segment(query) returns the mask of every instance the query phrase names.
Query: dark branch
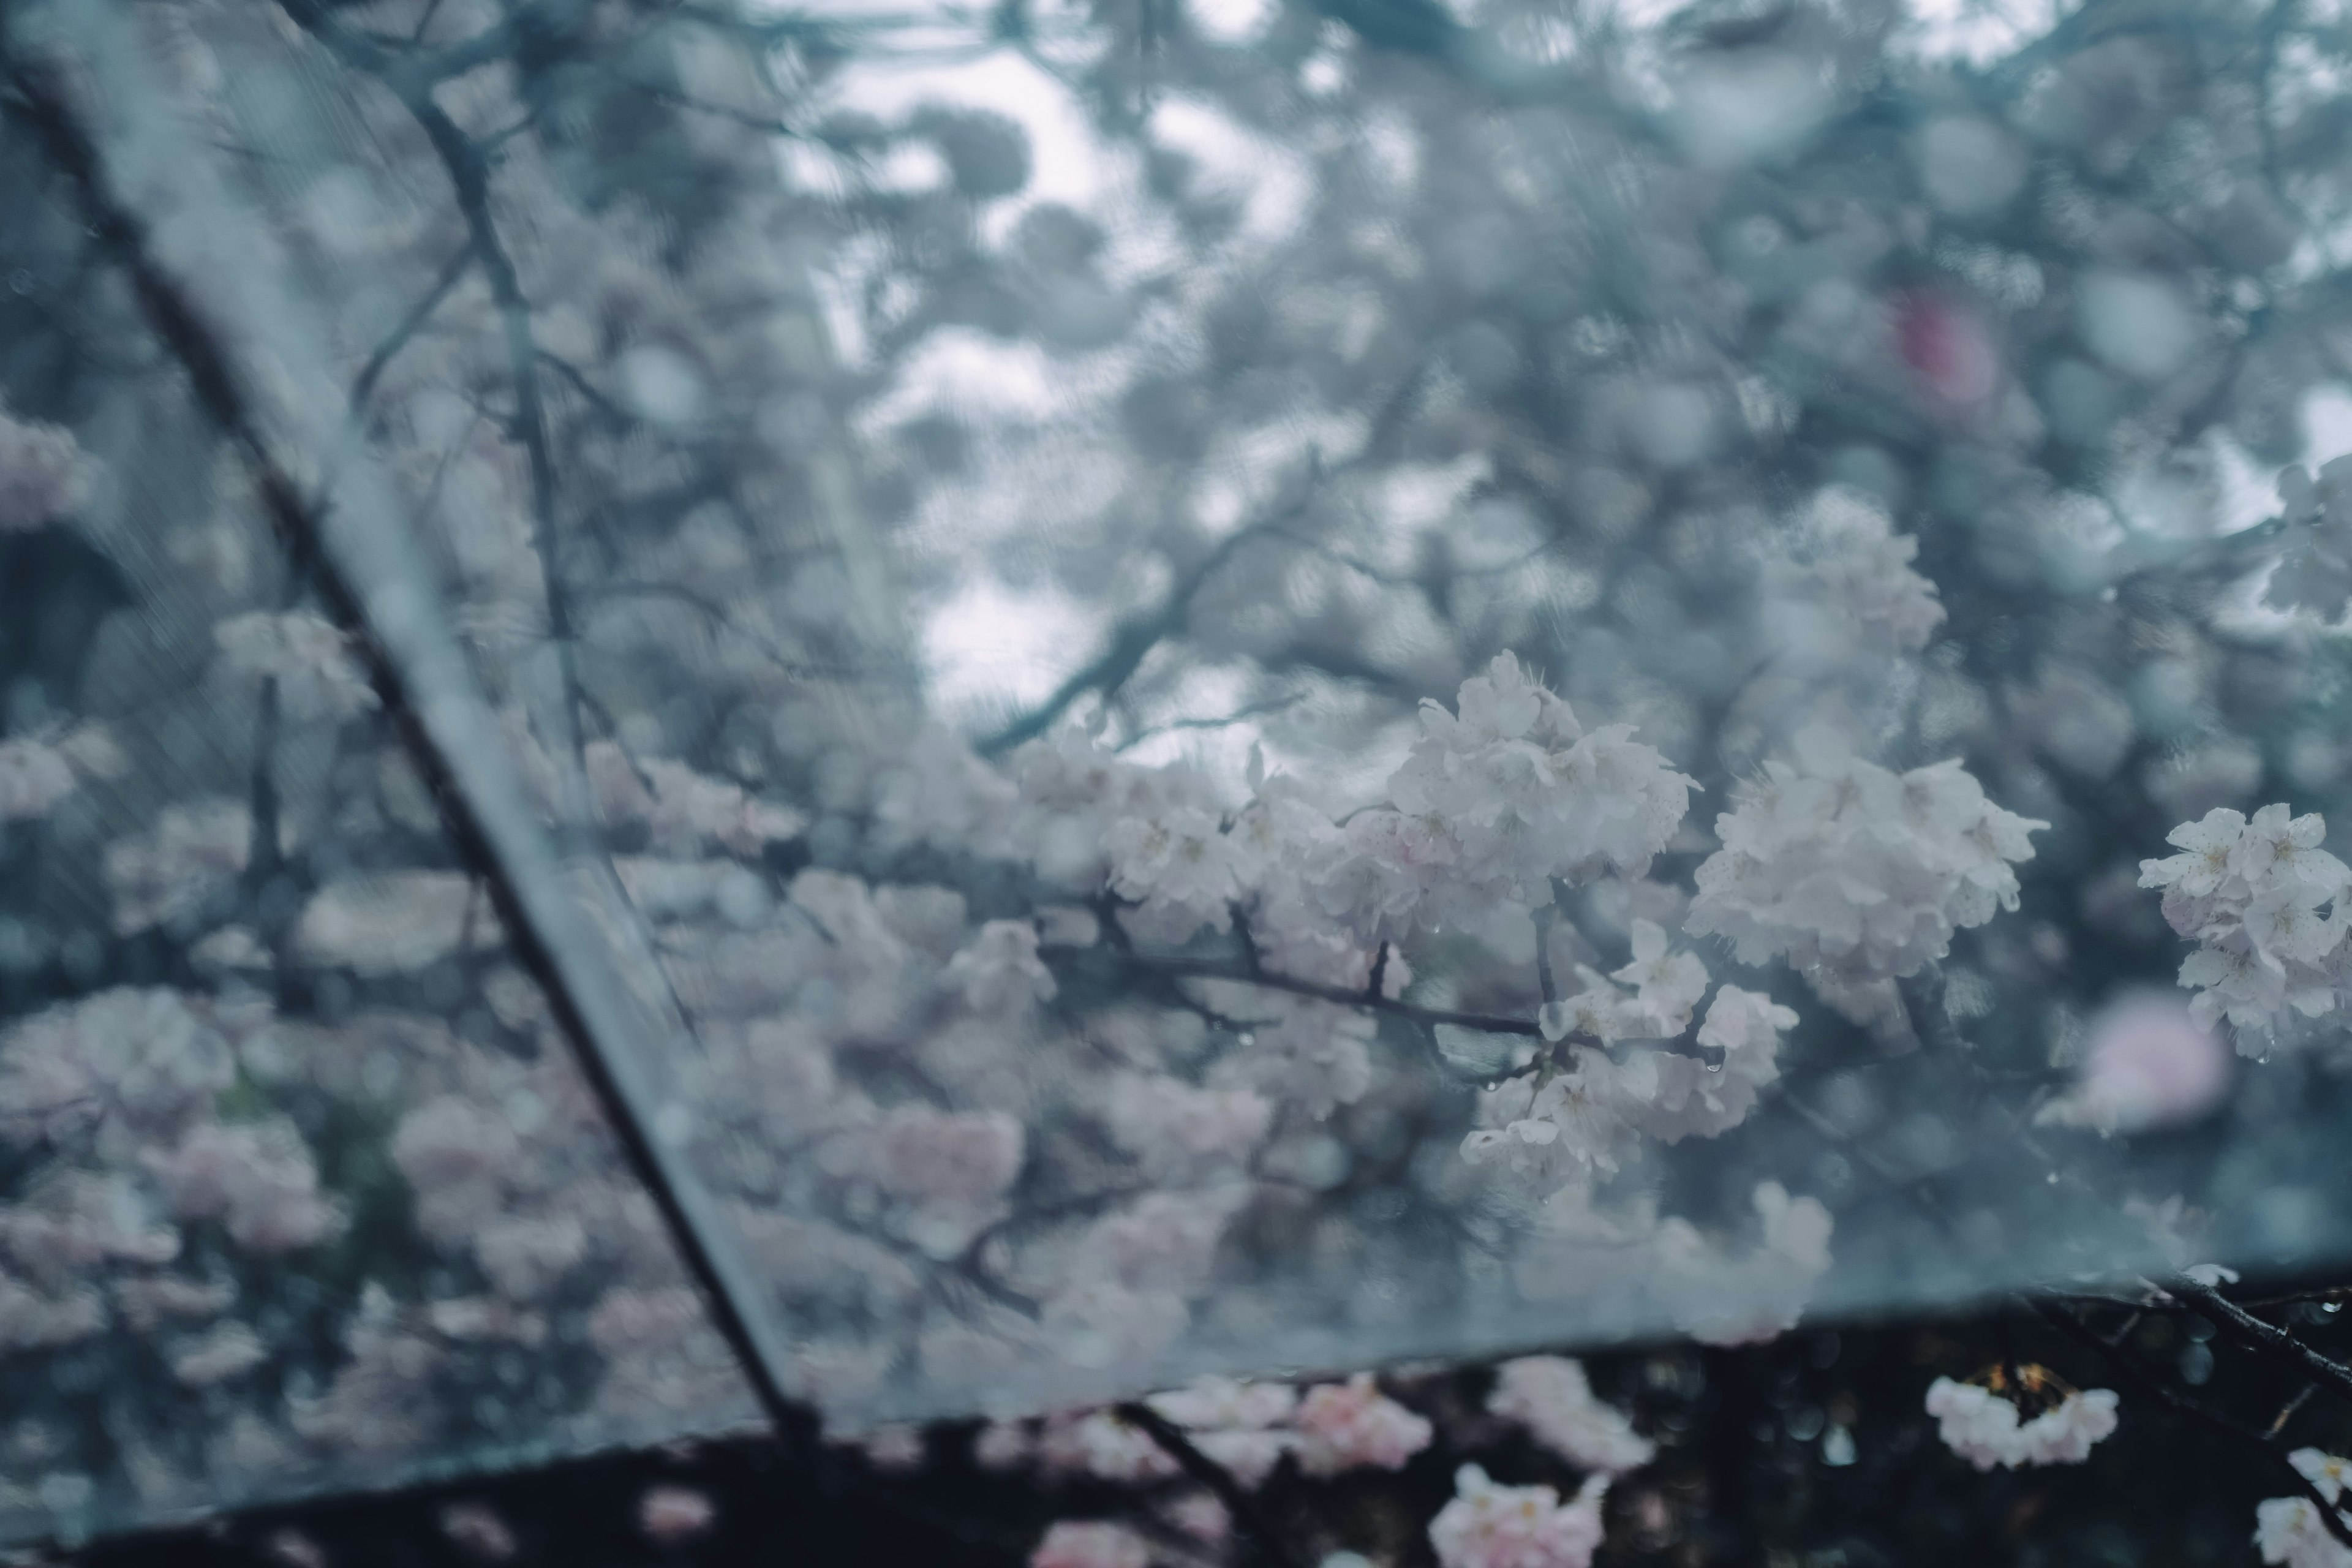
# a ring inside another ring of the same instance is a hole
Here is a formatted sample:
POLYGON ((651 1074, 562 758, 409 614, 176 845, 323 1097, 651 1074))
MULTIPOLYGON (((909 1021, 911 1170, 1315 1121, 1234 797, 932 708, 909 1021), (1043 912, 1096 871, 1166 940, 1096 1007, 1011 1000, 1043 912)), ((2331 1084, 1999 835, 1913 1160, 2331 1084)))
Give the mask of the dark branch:
POLYGON ((2312 1502, 2328 1532, 2342 1544, 2352 1549, 2352 1525, 2347 1525, 2336 1509, 2278 1447, 2273 1437, 2187 1395, 2147 1370, 2119 1344, 2111 1343, 2072 1311, 2053 1302, 2037 1300, 2028 1302, 2037 1313, 2067 1336, 2094 1350, 2127 1384, 2159 1401, 2168 1408, 2264 1455, 2283 1475, 2292 1478, 2294 1489, 2312 1502))
POLYGON ((1536 1021, 1513 1016, 1425 1007, 1395 999, 1371 994, 1361 989, 1325 984, 1261 969, 1255 972, 1221 961, 1135 955, 1131 963, 1174 978, 1215 980, 1274 990, 1387 1014, 1425 1026, 1447 1025, 1488 1032, 1541 1038, 1541 1031, 1536 1021))
POLYGON ((1157 646, 1184 630, 1194 597, 1243 546, 1265 535, 1273 521, 1238 529, 1217 544, 1173 590, 1165 603, 1150 616, 1124 624, 1114 633, 1110 645, 1097 658, 1067 678, 1041 706, 1010 723, 979 745, 979 752, 989 758, 1000 755, 1046 731, 1078 699, 1091 692, 1114 692, 1130 678, 1157 646))
POLYGON ((349 404, 353 423, 362 422, 375 385, 394 360, 414 338, 463 278, 476 253, 471 239, 452 257, 429 289, 375 349, 352 384, 349 404))
POLYGON ((2344 1399, 2352 1400, 2352 1369, 2319 1352, 2287 1331, 2256 1316, 2224 1297, 2215 1288, 2184 1278, 2163 1282, 2162 1289, 2168 1294, 2191 1305, 2196 1311, 2242 1345, 2272 1361, 2298 1367, 2315 1382, 2344 1399))
POLYGON ((1304 1561, 1288 1548, 1255 1498, 1230 1471, 1201 1451, 1181 1428, 1139 1400, 1117 1405, 1116 1415, 1149 1435, 1188 1477, 1214 1493, 1243 1531, 1255 1543, 1262 1557, 1276 1568, 1305 1568, 1304 1561))

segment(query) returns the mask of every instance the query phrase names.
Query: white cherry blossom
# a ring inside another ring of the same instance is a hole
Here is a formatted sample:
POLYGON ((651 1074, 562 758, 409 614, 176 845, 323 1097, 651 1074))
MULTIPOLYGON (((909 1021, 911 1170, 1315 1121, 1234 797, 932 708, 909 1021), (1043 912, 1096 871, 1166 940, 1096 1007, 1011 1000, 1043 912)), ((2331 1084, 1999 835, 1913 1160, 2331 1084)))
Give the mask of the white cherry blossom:
POLYGON ((1495 1483, 1482 1467, 1471 1463, 1456 1472, 1456 1494, 1433 1520, 1427 1532, 1442 1568, 1588 1568, 1604 1535, 1600 1506, 1609 1483, 1605 1474, 1590 1477, 1575 1497, 1564 1504, 1550 1486, 1507 1487, 1495 1483))
POLYGON ((1497 1383, 1486 1405, 1491 1413, 1520 1423, 1543 1445, 1581 1468, 1614 1475, 1640 1468, 1654 1458, 1656 1447, 1635 1433, 1625 1415, 1594 1396, 1580 1362, 1558 1356, 1533 1356, 1507 1361, 1497 1370, 1497 1383))
POLYGON ((1796 763, 1769 762, 1715 826, 1723 847, 1699 867, 1688 929, 1729 937, 1744 963, 1760 963, 1779 954, 1799 968, 1820 966, 1862 980, 1908 974, 1947 953, 1955 929, 1982 924, 2000 909, 2015 909, 2020 895, 2012 864, 2032 857, 2029 833, 2048 826, 2002 810, 1957 763, 1944 763, 1898 774, 1848 754, 1824 735, 1800 736, 1796 763))

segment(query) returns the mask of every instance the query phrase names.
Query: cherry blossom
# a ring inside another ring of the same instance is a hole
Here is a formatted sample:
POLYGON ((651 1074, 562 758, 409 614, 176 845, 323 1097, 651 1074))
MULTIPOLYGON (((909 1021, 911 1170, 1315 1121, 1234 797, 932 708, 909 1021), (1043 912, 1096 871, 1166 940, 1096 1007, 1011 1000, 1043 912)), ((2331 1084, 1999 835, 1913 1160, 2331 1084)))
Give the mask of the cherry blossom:
POLYGON ((1183 1168, 1199 1162, 1243 1160, 1264 1141, 1272 1124, 1275 1107, 1266 1098, 1250 1089, 1201 1089, 1171 1077, 1123 1074, 1113 1080, 1107 1096, 1106 1121, 1113 1140, 1156 1172, 1183 1168))
POLYGON ((1728 937, 1748 963, 1783 954, 1798 968, 1822 966, 1860 979, 1907 975, 1946 953, 1955 929, 1983 924, 2000 909, 2015 909, 2020 892, 2011 864, 2032 857, 2029 833, 2048 826, 1995 806, 1958 763, 1943 763, 1898 774, 1846 753, 1825 734, 1800 738, 1796 763, 1767 762, 1761 777, 1741 787, 1734 810, 1717 819, 1722 847, 1699 867, 1688 929, 1728 937))
POLYGON ((1593 1396, 1580 1363, 1558 1356, 1531 1356, 1505 1362, 1497 1370, 1497 1383, 1486 1405, 1489 1412, 1524 1425, 1538 1441, 1581 1468, 1615 1475, 1644 1466, 1655 1456, 1655 1446, 1637 1435, 1623 1414, 1593 1396))
POLYGON ((1938 1419, 1940 1437, 1950 1449, 1980 1470, 2084 1462, 2095 1445, 2116 1430, 2118 1396, 2111 1390, 2070 1391, 2053 1406, 2021 1423, 2018 1405, 1988 1388, 1939 1376, 1928 1390, 1925 1409, 1938 1419))
POLYGON ((2224 1017, 2238 1030, 2241 1051, 2257 1050, 2299 1018, 2317 1018, 2340 1006, 2344 992, 2339 974, 2347 962, 2344 923, 2334 911, 2352 882, 2352 870, 2321 847, 2326 825, 2316 813, 2294 817, 2285 804, 2272 804, 2250 818, 2221 807, 2168 835, 2180 855, 2141 862, 2140 886, 2164 889, 2164 916, 2175 931, 2200 943, 2180 966, 2179 983, 2194 991, 2189 1008, 2197 1024, 2210 1028, 2224 1017))
POLYGON ((2278 567, 2272 573, 2264 591, 2266 601, 2285 609, 2309 611, 2326 622, 2340 620, 2352 595, 2352 455, 2336 457, 2321 466, 2315 478, 2298 466, 2282 471, 2277 490, 2284 505, 2287 541, 2278 567))
POLYGON ((1913 564, 1919 546, 1915 539, 1894 534, 1885 512, 1831 492, 1816 509, 1792 558, 1775 558, 1767 568, 1767 588, 1771 599, 1833 627, 1843 646, 1832 650, 1838 655, 1885 656, 1915 653, 1925 647, 1947 616, 1933 584, 1917 573, 1913 564))
POLYGON ((1604 1533, 1599 1507, 1609 1485, 1606 1475, 1590 1476, 1575 1497, 1564 1504, 1550 1486, 1507 1487, 1495 1483, 1481 1467, 1470 1463, 1456 1472, 1456 1494, 1429 1524, 1428 1535, 1442 1568, 1588 1568, 1604 1533))
MULTIPOLYGON (((2352 1552, 2327 1530, 2316 1504, 2305 1497, 2270 1499, 2257 1504, 2256 1542, 2263 1562, 2291 1568, 2342 1568, 2352 1562, 2352 1552)), ((2336 1504, 2352 1480, 2352 1462, 2315 1448, 2306 1447, 2290 1452, 2288 1459, 2330 1506, 2336 1504)), ((2352 1518, 2339 1510, 2339 1519, 2352 1525, 2352 1518)))
MULTIPOLYGON (((1399 826, 1416 821, 1444 824, 1444 852, 1404 851, 1411 836, 1401 833, 1385 846, 1368 843, 1356 854, 1377 861, 1403 852, 1443 874, 1432 882, 1432 915, 1441 918, 1480 899, 1502 899, 1528 908, 1549 901, 1552 877, 1580 882, 1606 870, 1638 876, 1683 819, 1694 781, 1671 770, 1654 749, 1632 740, 1633 727, 1616 724, 1586 733, 1565 703, 1526 676, 1513 655, 1496 655, 1486 673, 1463 682, 1454 714, 1431 700, 1421 709, 1422 735, 1388 785, 1399 826)), ((1361 932, 1378 926, 1377 902, 1353 922, 1361 932)))
POLYGON ((37 740, 19 737, 0 742, 0 822, 29 820, 44 816, 79 786, 75 771, 64 752, 37 740))
POLYGON ((273 681, 281 710, 293 720, 343 721, 376 707, 376 694, 350 650, 348 637, 315 612, 299 610, 281 613, 252 612, 215 623, 213 633, 223 669, 246 679, 273 681))
POLYGON ((1299 1467, 1309 1475, 1327 1476, 1360 1466, 1395 1469, 1429 1445, 1433 1433, 1431 1422, 1381 1393, 1370 1374, 1360 1373, 1343 1384, 1319 1385, 1307 1391, 1295 1417, 1299 1467))
POLYGON ((520 1547, 510 1528, 500 1515, 487 1505, 476 1502, 464 1502, 448 1505, 441 1512, 440 1521, 444 1533, 465 1552, 479 1560, 496 1563, 514 1558, 520 1547))
POLYGON ((197 920, 215 900, 230 891, 247 861, 253 836, 251 813, 242 802, 222 796, 164 806, 147 833, 112 842, 105 853, 105 875, 115 900, 114 924, 124 934, 157 926, 175 927, 197 920))
POLYGON ((1107 1521, 1065 1521, 1054 1523, 1029 1558, 1030 1568, 1145 1568, 1150 1559, 1150 1547, 1143 1538, 1126 1526, 1107 1521))
POLYGON ((173 1212, 182 1219, 220 1218, 233 1242, 248 1252, 268 1256, 311 1245, 336 1233, 343 1221, 339 1210, 319 1190, 317 1172, 308 1147, 291 1122, 280 1119, 264 1122, 230 1124, 206 1122, 192 1127, 175 1148, 144 1157, 173 1212))
POLYGON ((716 1520, 716 1509, 707 1494, 696 1489, 670 1484, 649 1488, 639 1499, 637 1516, 640 1530, 657 1545, 673 1546, 707 1531, 716 1520))
MULTIPOLYGON (((2257 1503, 2254 1540, 2263 1562, 2289 1568, 2344 1568, 2352 1563, 2352 1552, 2331 1534, 2323 1521, 2318 1506, 2305 1497, 2269 1499, 2257 1503)), ((2338 1514, 2352 1525, 2352 1516, 2338 1514)))
POLYGON ((1149 1402, 1160 1415, 1184 1427, 1200 1450, 1232 1472, 1246 1488, 1259 1486, 1285 1455, 1298 1447, 1299 1436, 1291 1427, 1299 1409, 1299 1394, 1286 1384, 1210 1378, 1183 1390, 1153 1395, 1149 1402))
POLYGON ((2214 1108, 2227 1087, 2229 1050, 2209 1027, 2190 1017, 2188 1006, 2173 996, 2137 995, 2121 998, 2095 1015, 2083 1045, 2079 1081, 2070 1091, 2050 1101, 2036 1115, 2037 1121, 2093 1127, 2102 1131, 2131 1132, 2189 1122, 2214 1108))
POLYGON ((999 1014, 1020 1011, 1034 1003, 1052 999, 1057 983, 1038 956, 1038 934, 1034 925, 1025 921, 996 921, 984 923, 969 944, 958 952, 946 966, 942 978, 961 991, 967 1004, 976 1011, 999 1014))
POLYGON ((1771 1339, 1795 1324, 1811 1297, 1814 1284, 1828 1268, 1833 1224, 1828 1210, 1815 1198, 1791 1195, 1779 1183, 1759 1182, 1750 1195, 1760 1230, 1756 1246, 1744 1252, 1732 1252, 1677 1216, 1659 1223, 1653 1241, 1658 1275, 1653 1288, 1680 1327, 1704 1343, 1738 1344, 1771 1339))
POLYGON ((0 532, 22 532, 44 527, 73 510, 80 503, 88 482, 87 462, 72 433, 58 426, 16 419, 0 406, 0 532))

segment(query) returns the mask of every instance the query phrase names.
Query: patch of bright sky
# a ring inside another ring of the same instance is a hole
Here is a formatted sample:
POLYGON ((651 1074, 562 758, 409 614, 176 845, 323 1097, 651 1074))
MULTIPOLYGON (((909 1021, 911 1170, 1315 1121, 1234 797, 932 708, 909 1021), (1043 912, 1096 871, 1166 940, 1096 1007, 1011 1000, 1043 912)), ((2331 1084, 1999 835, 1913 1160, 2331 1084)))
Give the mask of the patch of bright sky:
POLYGON ((1302 161, 1280 144, 1253 132, 1205 102, 1172 94, 1155 106, 1148 130, 1154 143, 1194 158, 1210 186, 1243 197, 1244 217, 1227 247, 1238 259, 1289 238, 1305 218, 1314 192, 1311 177, 1302 161))
POLYGON ((1232 665, 1197 665, 1182 672, 1166 703, 1171 721, 1190 722, 1191 728, 1157 728, 1120 750, 1129 760, 1152 767, 1180 761, 1194 761, 1214 779, 1224 782, 1244 777, 1250 747, 1262 740, 1260 726, 1249 718, 1230 724, 1215 722, 1236 714, 1246 706, 1252 682, 1250 670, 1232 665))
POLYGON ((826 94, 827 103, 871 114, 886 122, 899 121, 925 104, 950 105, 992 110, 1021 125, 1028 139, 1031 165, 1028 184, 1021 193, 991 204, 982 216, 982 234, 988 243, 999 243, 1025 210, 1041 202, 1059 202, 1083 211, 1099 207, 1122 175, 1124 161, 1099 140, 1075 94, 1051 72, 1017 50, 1001 47, 971 58, 948 63, 856 58, 838 73, 826 94))
POLYGON ((1930 61, 1958 61, 1980 68, 2012 52, 2022 43, 2047 32, 2060 17, 2058 0, 1909 0, 1907 23, 1896 34, 1897 50, 1930 61))
POLYGON ((1248 45, 1263 36, 1279 12, 1279 0, 1190 0, 1187 6, 1195 30, 1209 42, 1232 47, 1248 45))
POLYGON ((950 724, 984 724, 1011 712, 1032 709, 1049 696, 1073 666, 1072 649, 1085 657, 1097 647, 1106 631, 1104 612, 1051 587, 1014 591, 992 575, 974 576, 929 614, 921 635, 931 710, 950 724))
MULTIPOLYGON (((880 445, 910 419, 945 413, 976 433, 986 450, 970 477, 934 487, 903 542, 936 561, 951 561, 957 587, 929 614, 922 637, 933 700, 949 717, 978 721, 1040 699, 1099 645, 1103 610, 1055 591, 1008 585, 990 560, 1009 541, 1045 543, 1089 531, 1118 500, 1119 476, 1087 449, 1087 438, 1155 348, 1164 353, 1186 330, 1163 305, 1159 324, 1099 354, 1056 357, 1034 342, 997 338, 967 327, 943 327, 913 347, 895 381, 856 420, 861 436, 880 445)), ((1187 258, 1172 225, 1148 195, 1135 150, 1100 137, 1079 98, 1053 72, 1015 50, 1000 47, 961 60, 856 59, 831 84, 827 104, 895 122, 932 103, 986 110, 1013 120, 1028 137, 1032 175, 1024 191, 990 205, 980 216, 982 243, 1000 246, 1029 208, 1058 202, 1095 218, 1108 237, 1102 269, 1113 285, 1174 269, 1183 296, 1197 298, 1297 230, 1314 193, 1304 161, 1202 101, 1173 95, 1157 103, 1145 130, 1150 142, 1192 158, 1206 188, 1238 198, 1242 220, 1214 258, 1187 258)), ((885 258, 850 255, 825 287, 836 338, 853 361, 864 353, 857 308, 866 276, 885 258)), ((1273 10, 1252 0, 1215 0, 1217 28, 1262 27, 1273 10)), ((914 164, 881 174, 908 189, 937 181, 939 170, 914 164)))

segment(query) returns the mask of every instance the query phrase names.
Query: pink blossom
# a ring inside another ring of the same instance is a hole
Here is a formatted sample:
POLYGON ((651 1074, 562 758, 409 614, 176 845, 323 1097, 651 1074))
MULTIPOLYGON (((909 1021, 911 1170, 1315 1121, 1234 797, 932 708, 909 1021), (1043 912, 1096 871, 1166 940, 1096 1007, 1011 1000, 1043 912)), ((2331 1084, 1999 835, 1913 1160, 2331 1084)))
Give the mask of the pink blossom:
POLYGON ((2118 1397, 2112 1390, 2098 1389, 2069 1394, 2056 1405, 2022 1423, 2016 1405, 1982 1386, 1939 1376, 1930 1387, 1925 1401, 1926 1412, 1939 1420, 1939 1436, 1948 1448, 1980 1470, 2084 1462, 2093 1447, 2116 1429, 2118 1397))
POLYGON ((715 1508, 706 1492, 682 1486, 662 1485, 650 1488, 640 1498, 637 1521, 644 1534, 661 1546, 674 1546, 708 1531, 716 1519, 715 1508))
POLYGON ((975 1436, 972 1450, 974 1462, 983 1469, 1001 1470, 1014 1468, 1027 1462, 1036 1452, 1035 1434, 1028 1423, 1016 1421, 1001 1421, 988 1423, 975 1436))
POLYGON ((1328 1476, 1360 1466, 1395 1470, 1430 1444, 1433 1430, 1429 1421, 1380 1393, 1370 1373, 1359 1373, 1345 1384, 1319 1385, 1307 1393, 1294 1423, 1299 1437, 1297 1451, 1300 1468, 1310 1475, 1328 1476))
POLYGON ((1985 403, 1998 384, 2000 363, 1992 340, 1976 312, 1929 292, 1899 296, 1893 304, 1893 331, 1898 353, 1925 393, 1936 404, 1948 410, 1968 409, 1985 403))
POLYGON ((506 1561, 515 1556, 519 1545, 510 1529, 498 1512, 481 1503, 467 1502, 449 1505, 441 1511, 440 1521, 444 1533, 464 1552, 478 1559, 494 1563, 506 1561))
POLYGON ((1255 1090, 1199 1089, 1173 1077, 1128 1075, 1114 1079, 1108 1100, 1108 1122, 1113 1140, 1151 1167, 1164 1168, 1195 1161, 1244 1159, 1263 1142, 1273 1121, 1273 1106, 1255 1090))
POLYGON ((264 1554, 281 1568, 329 1568, 330 1560, 324 1551, 310 1537, 290 1528, 282 1528, 272 1532, 264 1544, 264 1554))
POLYGON ((1150 1556, 1147 1542, 1130 1529, 1115 1523, 1093 1521, 1059 1521, 1052 1526, 1029 1559, 1030 1568, 1147 1568, 1150 1556))
POLYGON ((893 1472, 906 1472, 919 1468, 925 1461, 926 1452, 922 1428, 908 1425, 889 1425, 876 1429, 858 1441, 856 1446, 877 1469, 893 1472))
POLYGON ((1537 1355, 1507 1362, 1500 1368, 1496 1387, 1486 1403, 1490 1412, 1522 1423, 1539 1442, 1581 1468, 1614 1474, 1645 1466, 1655 1454, 1654 1446, 1635 1434, 1624 1415, 1593 1396, 1581 1364, 1571 1359, 1537 1355))
POLYGON ((184 1219, 221 1219, 236 1244, 250 1252, 270 1255, 309 1246, 332 1234, 341 1223, 338 1209, 318 1188, 318 1175, 310 1151, 292 1123, 281 1118, 260 1123, 199 1123, 168 1153, 149 1152, 143 1159, 176 1215, 184 1219))
POLYGON ((867 1164, 874 1180, 887 1191, 918 1199, 982 1201, 996 1196, 1013 1183, 1022 1163, 1024 1135, 1021 1123, 1002 1111, 948 1112, 914 1105, 894 1108, 875 1131, 867 1164))
POLYGON ((1062 1413, 1045 1420, 1036 1443, 1036 1457, 1048 1472, 1086 1475, 1123 1483, 1170 1479, 1179 1473, 1175 1463, 1152 1437, 1106 1410, 1062 1413))
POLYGON ((1225 1507, 1214 1495, 1205 1491, 1190 1491, 1166 1504, 1165 1511, 1170 1521, 1191 1537, 1209 1546, 1220 1546, 1230 1538, 1233 1519, 1225 1507))
POLYGON ((2069 1093, 2042 1109, 2037 1120, 2127 1132, 2177 1125, 2196 1120, 2216 1105, 2227 1085, 2229 1051, 2212 1030, 2197 1023, 2187 1005, 2166 994, 2137 994, 2114 1001, 2092 1018, 2083 1049, 2079 1080, 2069 1093))
POLYGON ((1497 1485, 1476 1465, 1465 1465, 1457 1473, 1457 1495, 1433 1519, 1428 1534, 1442 1568, 1588 1568, 1604 1532, 1599 1508, 1608 1479, 1597 1475, 1588 1479, 1574 1500, 1563 1505, 1551 1486, 1507 1487, 1497 1485))

